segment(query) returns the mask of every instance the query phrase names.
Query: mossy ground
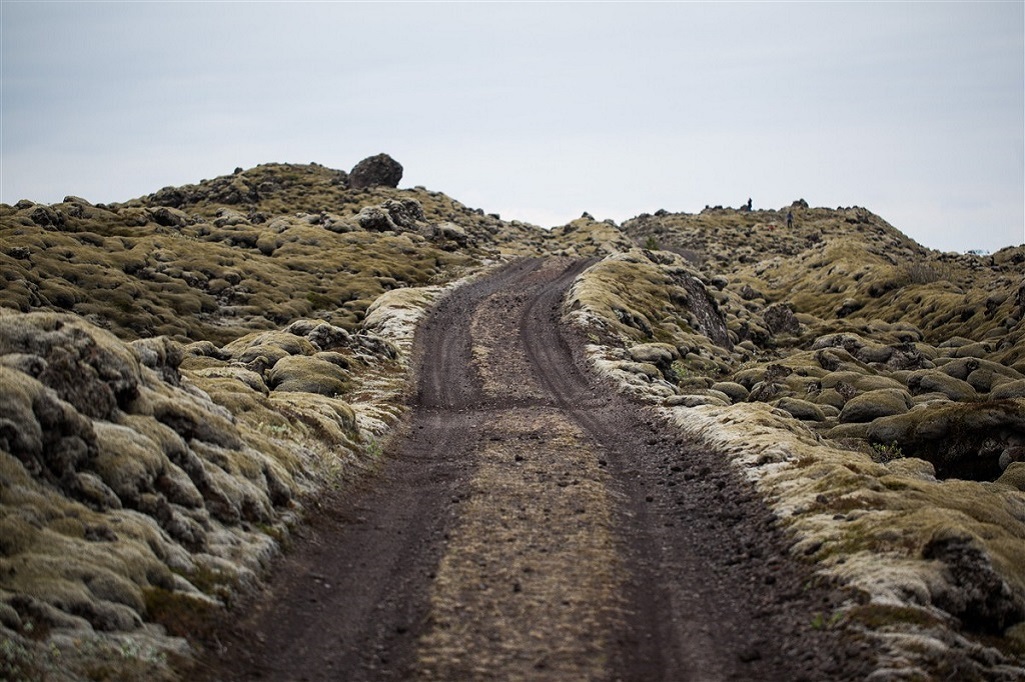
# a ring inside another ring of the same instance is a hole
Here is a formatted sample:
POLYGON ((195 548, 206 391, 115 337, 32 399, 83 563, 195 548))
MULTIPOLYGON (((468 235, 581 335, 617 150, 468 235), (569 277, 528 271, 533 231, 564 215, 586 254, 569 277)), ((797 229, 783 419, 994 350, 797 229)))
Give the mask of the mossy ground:
MULTIPOLYGON (((304 499, 373 468, 381 440, 402 410, 413 327, 444 286, 507 256, 550 254, 599 259, 575 284, 567 302, 567 316, 590 336, 597 364, 638 397, 664 405, 683 428, 721 449, 754 479, 795 534, 795 550, 870 597, 846 616, 869 629, 934 627, 917 616, 946 608, 967 622, 989 607, 1012 613, 1025 593, 1021 488, 1015 463, 1025 459, 1025 279, 1025 246, 985 256, 942 254, 921 247, 865 208, 813 209, 802 202, 770 212, 710 208, 697 215, 657 213, 616 225, 586 216, 549 232, 482 212, 424 188, 349 190, 345 173, 316 165, 268 164, 116 205, 95 205, 74 196, 50 207, 26 201, 0 206, 0 480, 0 621, 4 674, 53 679, 158 679, 188 648, 177 634, 192 631, 262 572, 301 515, 304 499), (973 578, 1007 588, 993 604, 967 598, 973 578)), ((904 640, 884 639, 884 660, 926 666, 930 658, 904 640)), ((961 633, 944 639, 945 652, 967 650, 961 633)), ((481 357, 485 373, 500 370, 500 359, 481 357)))
POLYGON ((868 603, 852 606, 844 617, 872 632, 898 627, 925 633, 941 623, 947 633, 938 649, 917 649, 911 639, 884 636, 879 665, 899 664, 909 674, 919 666, 923 679, 953 660, 974 677, 1023 668, 973 658, 973 646, 963 637, 990 638, 992 633, 978 630, 979 612, 1008 610, 1009 618, 989 616, 1007 625, 1025 619, 1024 495, 1009 465, 1025 456, 1025 404, 1017 397, 1025 342, 1025 282, 1021 275, 1025 246, 1005 249, 991 256, 942 254, 920 247, 866 209, 816 209, 798 203, 775 212, 710 208, 697 215, 658 213, 627 221, 621 230, 639 248, 605 258, 580 276, 566 305, 567 317, 591 336, 594 363, 637 397, 666 406, 666 415, 683 430, 716 447, 753 479, 795 535, 794 551, 860 592, 868 603), (681 295, 678 272, 699 283, 710 305, 702 326, 692 290, 681 295), (674 346, 680 359, 672 362, 638 362, 653 343, 674 346), (959 534, 939 561, 932 549, 945 532, 959 534), (726 344, 708 332, 721 324, 728 330, 726 344), (995 593, 977 602, 965 595, 995 593), (789 229, 784 220, 789 209, 795 221, 789 229))
POLYGON ((350 192, 324 167, 271 165, 118 205, 96 206, 72 196, 61 204, 0 206, 3 281, 0 285, 0 480, 0 620, 4 676, 22 679, 170 679, 173 661, 185 658, 242 591, 254 585, 319 490, 349 483, 377 465, 381 441, 403 411, 413 325, 442 287, 502 251, 491 232, 531 233, 538 228, 508 224, 423 189, 350 192), (414 211, 418 219, 382 232, 364 230, 353 219, 368 201, 414 211), (464 229, 433 230, 440 220, 461 220, 464 229), (263 199, 244 189, 256 182, 263 199))

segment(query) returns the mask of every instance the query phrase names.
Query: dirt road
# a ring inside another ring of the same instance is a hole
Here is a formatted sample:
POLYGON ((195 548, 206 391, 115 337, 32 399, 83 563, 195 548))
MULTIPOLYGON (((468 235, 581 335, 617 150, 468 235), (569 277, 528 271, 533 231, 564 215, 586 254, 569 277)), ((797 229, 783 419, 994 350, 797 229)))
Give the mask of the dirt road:
POLYGON ((865 675, 861 646, 839 631, 813 627, 841 598, 786 554, 787 542, 771 513, 717 456, 680 439, 650 414, 596 381, 583 367, 579 340, 559 326, 558 302, 583 263, 552 259, 519 261, 474 284, 456 290, 438 306, 417 335, 418 390, 407 422, 391 444, 383 471, 362 490, 324 499, 303 539, 277 566, 265 595, 222 634, 199 672, 209 680, 791 680, 858 679, 865 675))

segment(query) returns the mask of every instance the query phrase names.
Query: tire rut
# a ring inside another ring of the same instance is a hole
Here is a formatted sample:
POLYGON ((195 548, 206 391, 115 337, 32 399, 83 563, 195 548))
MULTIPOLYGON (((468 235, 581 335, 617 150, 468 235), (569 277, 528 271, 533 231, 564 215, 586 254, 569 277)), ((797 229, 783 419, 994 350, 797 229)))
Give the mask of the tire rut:
POLYGON ((788 556, 788 540, 757 495, 715 455, 680 439, 652 412, 627 401, 589 373, 582 340, 561 326, 561 300, 587 261, 520 260, 450 294, 429 316, 416 335, 417 392, 407 421, 391 443, 381 473, 360 491, 331 496, 314 516, 306 539, 280 562, 265 592, 226 633, 220 653, 205 662, 206 679, 326 680, 453 679, 608 680, 853 679, 864 675, 860 645, 837 632, 811 629, 815 613, 830 613, 842 597, 788 556))

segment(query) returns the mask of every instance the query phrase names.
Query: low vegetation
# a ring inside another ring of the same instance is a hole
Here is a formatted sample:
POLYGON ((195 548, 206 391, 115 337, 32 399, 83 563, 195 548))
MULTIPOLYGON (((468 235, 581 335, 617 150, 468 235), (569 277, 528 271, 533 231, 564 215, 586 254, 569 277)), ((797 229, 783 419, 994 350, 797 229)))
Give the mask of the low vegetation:
POLYGON ((1012 679, 1022 671, 1025 627, 1025 245, 986 255, 937 253, 920 246, 864 208, 811 208, 799 201, 776 212, 708 208, 697 215, 656 212, 617 225, 584 216, 552 231, 486 214, 425 188, 349 187, 347 173, 316 165, 270 164, 118 204, 96 205, 75 196, 53 206, 24 201, 0 207, 0 674, 13 679, 170 679, 176 662, 192 655, 191 641, 265 572, 318 492, 354 480, 376 465, 389 430, 403 410, 414 325, 445 288, 508 257, 555 254, 595 260, 573 285, 564 312, 590 339, 593 362, 626 391, 656 406, 670 424, 716 448, 760 489, 794 538, 793 551, 851 591, 851 602, 836 614, 808 614, 815 628, 850 623, 879 640, 879 669, 926 677, 953 670, 965 679, 1012 679))
POLYGON ((1025 353, 1025 246, 1008 248, 990 256, 943 254, 923 249, 865 209, 811 209, 799 202, 781 211, 738 211, 714 207, 696 215, 659 213, 630 220, 621 229, 637 246, 596 263, 579 278, 566 305, 567 318, 590 335, 592 361, 626 391, 659 406, 672 425, 716 448, 756 484, 794 536, 794 552, 854 591, 848 609, 834 617, 867 630, 880 641, 880 671, 925 678, 951 668, 965 679, 1012 679, 1022 674, 1021 644, 1025 639, 1025 353), (789 209, 796 219, 790 230, 781 217, 789 209))

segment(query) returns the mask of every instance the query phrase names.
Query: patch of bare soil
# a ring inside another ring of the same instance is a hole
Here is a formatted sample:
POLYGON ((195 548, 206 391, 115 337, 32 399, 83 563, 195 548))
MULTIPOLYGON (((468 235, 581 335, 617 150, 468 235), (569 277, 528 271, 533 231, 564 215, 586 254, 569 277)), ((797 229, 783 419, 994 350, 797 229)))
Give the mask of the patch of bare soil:
POLYGON ((719 457, 679 438, 653 415, 595 381, 584 368, 579 341, 559 325, 562 294, 585 263, 552 259, 520 261, 454 292, 438 305, 417 335, 419 384, 406 425, 390 444, 381 472, 362 489, 325 497, 302 538, 277 567, 266 588, 210 644, 198 674, 210 680, 563 679, 613 680, 860 679, 869 671, 863 644, 822 622, 844 597, 787 554, 788 540, 767 508, 719 457))

